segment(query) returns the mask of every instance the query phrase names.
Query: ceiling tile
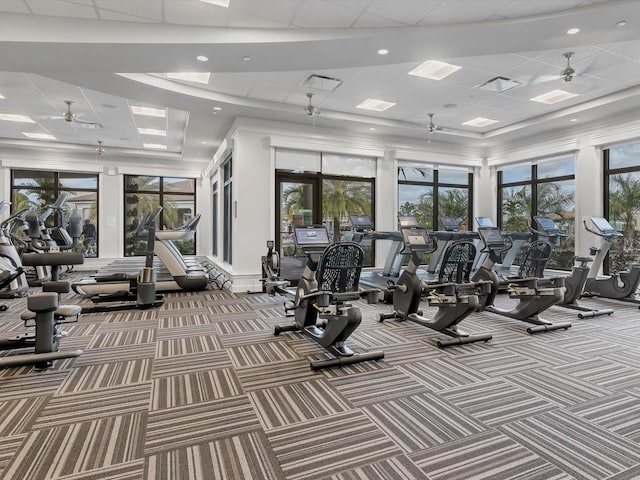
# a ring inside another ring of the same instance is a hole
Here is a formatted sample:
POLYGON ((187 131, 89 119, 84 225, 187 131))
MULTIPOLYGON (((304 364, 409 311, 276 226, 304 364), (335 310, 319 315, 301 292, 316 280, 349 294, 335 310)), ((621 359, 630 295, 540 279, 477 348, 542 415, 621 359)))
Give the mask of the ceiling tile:
POLYGON ((125 3, 120 0, 95 0, 95 4, 98 8, 100 17, 104 19, 123 20, 137 18, 137 21, 153 21, 158 22, 163 20, 162 15, 162 0, 127 0, 125 3))
POLYGON ((75 18, 98 18, 97 13, 95 8, 83 5, 79 5, 74 3, 63 0, 25 0, 25 1, 33 13, 38 15, 61 16, 75 18))
POLYGON ((421 19, 437 5, 442 1, 440 0, 396 0, 392 2, 387 0, 373 0, 367 9, 367 13, 371 14, 396 22, 407 25, 417 25, 421 19))

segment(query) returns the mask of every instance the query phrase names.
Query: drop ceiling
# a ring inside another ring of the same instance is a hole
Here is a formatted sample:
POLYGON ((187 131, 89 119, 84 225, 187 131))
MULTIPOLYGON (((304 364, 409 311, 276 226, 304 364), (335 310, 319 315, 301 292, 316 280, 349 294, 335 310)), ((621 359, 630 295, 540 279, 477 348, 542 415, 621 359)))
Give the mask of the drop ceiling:
POLYGON ((504 143, 550 130, 573 129, 585 124, 627 114, 640 107, 640 1, 622 0, 230 0, 229 9, 197 0, 17 0, 0 2, 0 113, 28 115, 34 123, 0 122, 0 144, 23 148, 45 145, 49 148, 92 147, 100 140, 111 155, 132 155, 207 163, 237 116, 337 129, 349 135, 479 145, 504 143), (440 81, 407 74, 426 60, 438 60, 462 67, 440 81), (341 84, 332 91, 305 86, 305 80, 313 74, 339 79, 341 84), (553 90, 565 90, 575 96, 551 106, 530 100, 553 90), (503 93, 477 87, 498 76, 520 83, 503 93), (132 114, 132 104, 160 108, 167 113, 162 119, 132 114), (209 73, 206 83, 167 78, 167 73, 209 73), (382 112, 356 108, 369 98, 395 104, 382 112), (576 74, 572 82, 563 82, 560 73, 568 64, 563 54, 569 51, 576 74), (320 114, 310 118, 305 112, 309 92, 320 114), (71 100, 75 122, 64 121, 65 100, 71 100), (33 140, 24 133, 49 134, 56 140, 33 140), (430 135, 427 130, 430 112, 440 128, 430 135), (81 122, 102 124, 102 129, 85 128, 81 122), (145 129, 166 131, 166 135, 149 135, 145 129), (573 27, 581 28, 578 34, 566 34, 573 27))

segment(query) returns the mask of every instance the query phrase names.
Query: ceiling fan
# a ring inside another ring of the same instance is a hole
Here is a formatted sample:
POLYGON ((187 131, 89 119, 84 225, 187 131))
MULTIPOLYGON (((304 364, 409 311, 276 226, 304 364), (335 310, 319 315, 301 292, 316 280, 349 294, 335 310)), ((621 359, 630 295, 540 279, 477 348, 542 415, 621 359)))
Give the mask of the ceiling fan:
POLYGON ((432 134, 437 131, 441 131, 442 127, 438 126, 434 121, 434 113, 428 113, 429 119, 429 121, 426 126, 428 135, 428 143, 432 142, 431 141, 431 134, 432 134))
POLYGON ((67 107, 63 114, 62 118, 67 122, 75 126, 92 129, 102 129, 103 125, 97 122, 90 122, 78 120, 75 113, 71 111, 71 106, 74 102, 70 100, 65 100, 64 102, 67 107))
POLYGON ((567 64, 565 68, 560 72, 561 77, 564 82, 570 82, 575 78, 576 72, 572 66, 571 67, 570 61, 574 54, 574 52, 566 52, 562 55, 567 59, 567 64))
POLYGON ((316 116, 320 114, 320 112, 318 108, 312 104, 312 98, 314 94, 312 93, 306 93, 307 98, 308 96, 309 103, 305 108, 305 112, 308 116, 312 117, 316 116))

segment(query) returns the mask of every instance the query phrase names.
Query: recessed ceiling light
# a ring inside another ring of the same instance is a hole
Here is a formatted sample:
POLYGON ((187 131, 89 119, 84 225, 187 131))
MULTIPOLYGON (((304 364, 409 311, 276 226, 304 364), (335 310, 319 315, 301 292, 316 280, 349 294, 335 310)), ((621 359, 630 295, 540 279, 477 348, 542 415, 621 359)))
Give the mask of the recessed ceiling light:
POLYGON ((407 74, 435 80, 440 80, 448 76, 461 68, 460 66, 455 65, 435 60, 427 60, 414 69, 407 74))
POLYGON ((222 107, 216 106, 217 107, 213 107, 213 110, 217 111, 221 111, 222 109, 222 107))
POLYGON ((170 72, 165 74, 168 79, 181 80, 196 83, 209 84, 210 72, 170 72))
POLYGON ((570 122, 577 122, 578 120, 578 118, 574 118, 570 119, 570 122))
POLYGON ((0 120, 17 122, 30 123, 35 123, 34 120, 29 117, 25 115, 13 114, 0 114, 0 120))
POLYGON ((471 120, 461 123, 464 125, 479 127, 482 127, 490 125, 498 122, 498 120, 496 120, 480 117, 478 117, 471 120))
POLYGON ((371 127, 367 130, 371 131, 375 131, 377 129, 375 127, 371 127))
POLYGON ((389 52, 389 50, 387 49, 380 49, 376 52, 380 55, 387 55, 389 52))
POLYGON ((207 57, 203 55, 198 55, 197 57, 196 55, 196 60, 202 62, 207 62, 209 60, 208 57, 207 57))
POLYGON ((375 99, 367 99, 360 104, 355 107, 357 108, 382 112, 396 105, 396 103, 375 99))
POLYGON ((40 133, 39 133, 22 132, 22 135, 26 136, 26 137, 34 139, 49 140, 56 140, 56 137, 50 134, 40 133))
POLYGON ((206 141, 202 141, 199 143, 204 144, 208 144, 208 142, 206 141))
POLYGON ((242 59, 244 62, 248 62, 251 61, 251 57, 247 56, 243 56, 242 59))
POLYGON ((575 28, 571 28, 566 31, 567 34, 572 35, 576 34, 580 32, 580 28, 574 27, 575 28))
POLYGON ((102 104, 101 107, 108 109, 117 109, 119 108, 115 105, 111 104, 102 104))
POLYGON ((165 118, 166 116, 166 109, 163 109, 151 107, 147 107, 131 105, 131 110, 133 114, 137 115, 141 115, 154 117, 165 118))
POLYGON ((456 108, 458 105, 454 103, 448 103, 443 105, 443 108, 449 109, 452 108, 456 108))
POLYGON ((220 6, 225 8, 229 8, 230 0, 200 0, 201 2, 208 3, 213 5, 220 6))
POLYGON ((627 22, 624 20, 620 20, 622 21, 618 21, 616 24, 617 27, 623 27, 627 25, 627 22))
POLYGON ((143 147, 145 148, 156 149, 166 150, 168 146, 161 144, 147 143, 143 143, 143 147))
POLYGON ((149 128, 138 128, 138 132, 141 134, 145 135, 166 136, 166 130, 157 129, 149 128))
POLYGON ((4 96, 0 94, 0 99, 5 99, 5 97, 4 96))
POLYGON ((532 101, 547 104, 553 104, 561 102, 577 96, 577 94, 569 92, 562 90, 554 90, 544 94, 530 99, 532 101))

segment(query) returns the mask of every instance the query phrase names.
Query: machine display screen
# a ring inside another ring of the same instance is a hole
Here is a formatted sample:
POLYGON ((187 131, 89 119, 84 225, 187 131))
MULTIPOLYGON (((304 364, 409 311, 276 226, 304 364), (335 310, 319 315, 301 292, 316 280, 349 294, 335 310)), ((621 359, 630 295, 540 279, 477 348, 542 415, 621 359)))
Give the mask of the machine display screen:
POLYGON ((350 215, 350 221, 353 228, 360 229, 367 229, 373 227, 373 223, 369 215, 350 215))
POLYGON ((547 217, 541 216, 535 216, 534 218, 535 220, 538 224, 541 229, 547 232, 557 231, 558 229, 554 221, 551 219, 547 217))
POLYGON ((505 243, 504 237, 499 229, 495 227, 479 228, 478 232, 487 246, 495 246, 504 245, 505 243))
POLYGON ((297 245, 302 247, 305 246, 328 246, 330 243, 326 227, 322 226, 320 227, 295 227, 295 240, 297 245))
POLYGON ((602 232, 611 232, 616 230, 611 226, 611 225, 605 218, 597 217, 592 217, 591 220, 594 225, 602 232))
POLYGON ((400 228, 411 227, 416 227, 419 225, 415 216, 398 216, 398 221, 400 228))
POLYGON ((442 226, 442 228, 446 231, 455 231, 459 230, 459 223, 457 219, 453 217, 441 217, 440 219, 442 226))
POLYGON ((494 227, 494 225, 492 221, 489 217, 476 217, 476 222, 478 226, 478 227, 483 228, 490 227, 494 227))
POLYGON ((429 237, 427 232, 425 228, 419 227, 406 227, 401 229, 401 231, 405 245, 409 247, 426 247, 430 245, 429 237))

